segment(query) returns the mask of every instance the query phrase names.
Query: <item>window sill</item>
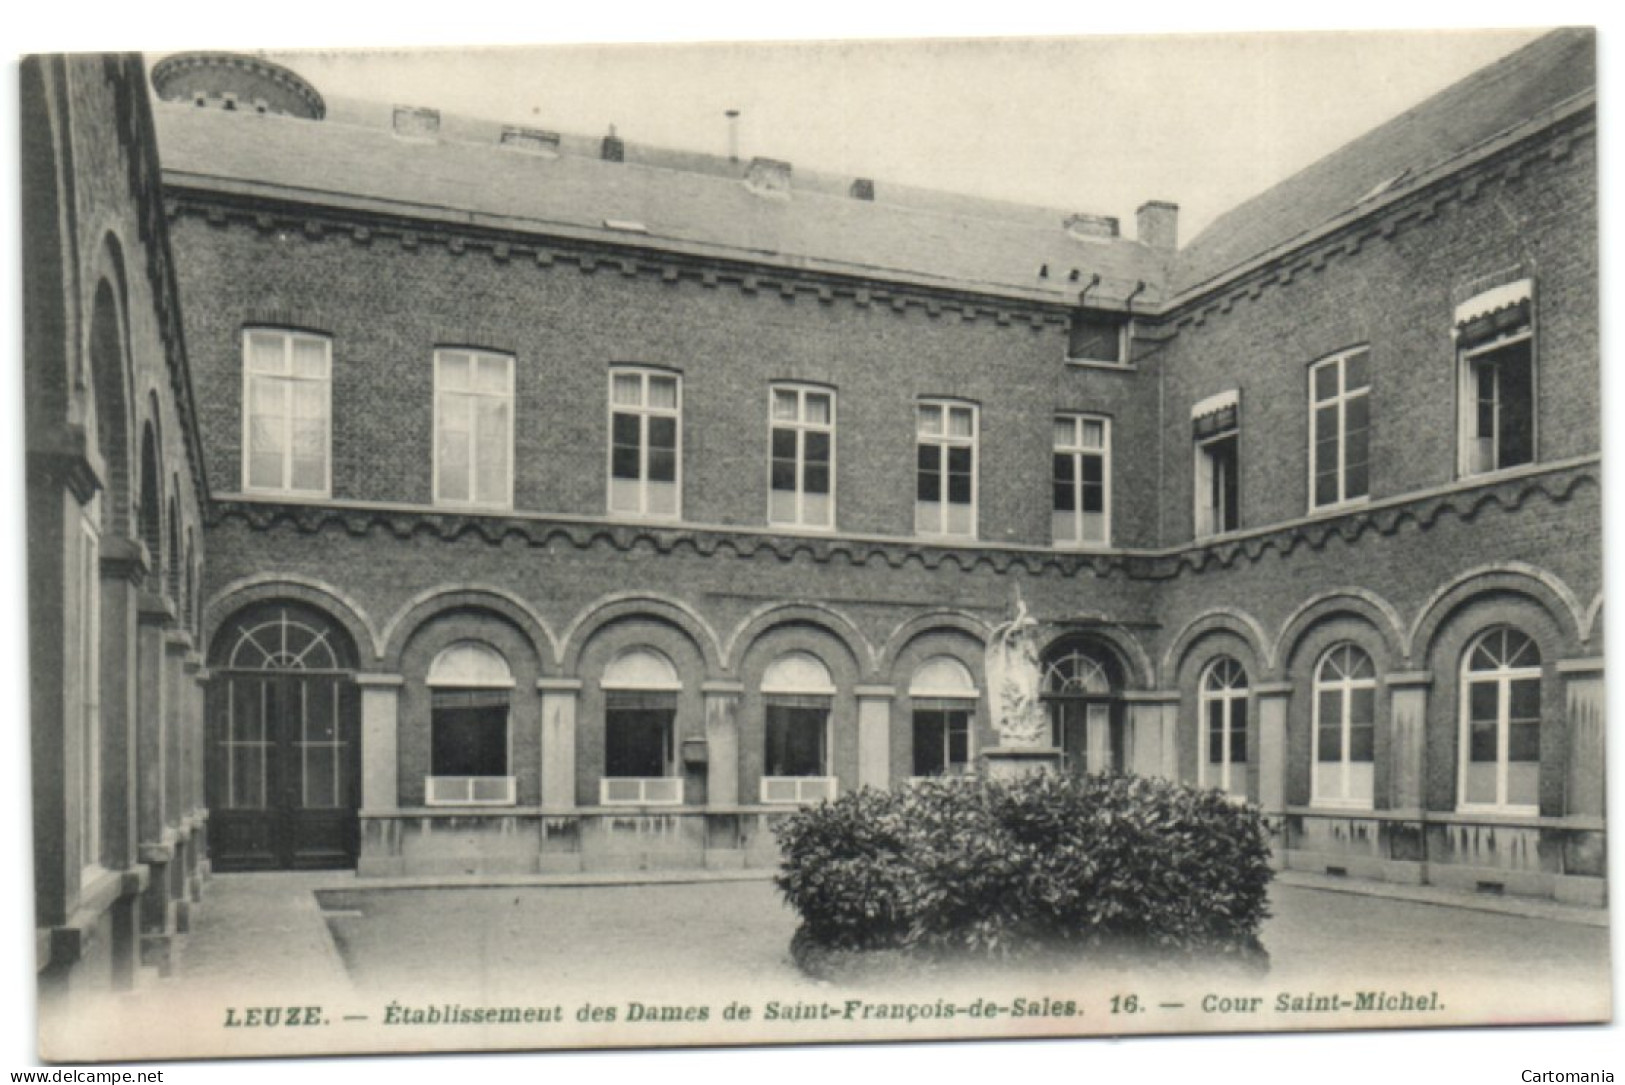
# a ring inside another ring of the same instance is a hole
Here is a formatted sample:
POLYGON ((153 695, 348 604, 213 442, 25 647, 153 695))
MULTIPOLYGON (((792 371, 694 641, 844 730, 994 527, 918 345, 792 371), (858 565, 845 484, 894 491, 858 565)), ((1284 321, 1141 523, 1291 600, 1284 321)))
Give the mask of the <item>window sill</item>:
POLYGON ((1136 372, 1138 367, 1133 363, 1114 362, 1098 360, 1071 358, 1063 359, 1065 365, 1078 368, 1118 372, 1136 372))
POLYGON ((1306 514, 1306 518, 1311 519, 1342 514, 1371 504, 1372 497, 1368 494, 1360 497, 1348 499, 1335 503, 1311 507, 1306 514))
POLYGON ((303 500, 330 500, 332 496, 331 487, 320 490, 303 490, 284 488, 251 487, 245 484, 243 490, 244 496, 278 498, 291 498, 303 500))

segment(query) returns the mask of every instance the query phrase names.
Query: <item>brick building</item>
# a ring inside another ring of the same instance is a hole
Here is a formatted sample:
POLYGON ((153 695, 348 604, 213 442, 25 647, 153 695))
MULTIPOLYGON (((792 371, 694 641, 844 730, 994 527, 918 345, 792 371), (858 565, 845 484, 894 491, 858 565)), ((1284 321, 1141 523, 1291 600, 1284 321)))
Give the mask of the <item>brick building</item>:
POLYGON ((154 67, 156 136, 175 288, 151 304, 176 307, 191 369, 160 425, 180 509, 162 524, 204 522, 175 606, 174 653, 203 690, 201 776, 215 870, 353 866, 363 875, 750 866, 773 862, 772 820, 800 801, 974 768, 991 745, 983 646, 1019 591, 1044 628, 1044 692, 1067 771, 1156 773, 1227 790, 1264 807, 1287 867, 1600 903, 1605 899, 1594 36, 1562 30, 1483 70, 1227 214, 1182 247, 1175 205, 1149 200, 1127 238, 1116 220, 811 173, 768 158, 743 162, 325 98, 295 73, 256 58, 187 54, 154 67))
POLYGON ((1296 868, 1601 901, 1603 840, 1593 36, 1565 30, 1492 65, 1226 215, 1181 249, 1173 204, 1146 202, 1130 240, 1113 220, 809 173, 767 158, 744 163, 467 120, 420 108, 330 104, 290 71, 238 58, 174 57, 154 70, 164 187, 211 489, 204 583, 213 857, 223 868, 357 864, 362 874, 760 864, 772 859, 771 820, 788 803, 970 768, 993 740, 981 676, 984 640, 1019 589, 1045 626, 1046 691, 1069 768, 1170 774, 1258 801, 1280 826, 1281 862, 1296 868))
POLYGON ((136 56, 29 57, 20 72, 24 303, 33 840, 37 965, 44 1014, 77 993, 130 985, 141 965, 167 971, 174 938, 186 930, 205 875, 201 658, 194 649, 201 612, 203 464, 192 405, 144 66, 136 56))

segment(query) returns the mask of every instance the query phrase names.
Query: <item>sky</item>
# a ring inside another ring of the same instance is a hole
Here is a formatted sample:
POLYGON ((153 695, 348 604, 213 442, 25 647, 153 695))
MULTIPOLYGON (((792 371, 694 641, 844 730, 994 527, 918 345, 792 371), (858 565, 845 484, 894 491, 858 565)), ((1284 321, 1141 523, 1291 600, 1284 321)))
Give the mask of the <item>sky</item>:
POLYGON ((310 80, 323 95, 405 104, 578 134, 598 135, 613 125, 627 140, 723 154, 729 149, 726 110, 738 109, 741 157, 761 155, 828 172, 886 182, 936 188, 1062 209, 1120 216, 1128 230, 1137 207, 1153 198, 1181 205, 1181 237, 1188 239, 1214 217, 1469 73, 1537 37, 1538 30, 1507 31, 1298 33, 632 45, 264 52, 310 80))

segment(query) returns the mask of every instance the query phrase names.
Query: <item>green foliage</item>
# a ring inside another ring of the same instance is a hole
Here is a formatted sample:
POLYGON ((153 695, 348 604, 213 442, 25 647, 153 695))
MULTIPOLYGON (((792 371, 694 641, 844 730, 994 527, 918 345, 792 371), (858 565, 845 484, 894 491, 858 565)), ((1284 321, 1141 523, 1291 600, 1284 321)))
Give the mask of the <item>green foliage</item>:
POLYGON ((1155 779, 1044 774, 1012 781, 932 780, 892 792, 866 789, 797 813, 775 827, 783 857, 776 883, 803 920, 796 942, 798 960, 808 951, 901 951, 910 955, 1022 958, 1069 949, 1096 958, 1237 958, 1257 963, 1265 958, 1257 936, 1267 913, 1269 834, 1257 809, 1235 804, 1223 795, 1155 779))

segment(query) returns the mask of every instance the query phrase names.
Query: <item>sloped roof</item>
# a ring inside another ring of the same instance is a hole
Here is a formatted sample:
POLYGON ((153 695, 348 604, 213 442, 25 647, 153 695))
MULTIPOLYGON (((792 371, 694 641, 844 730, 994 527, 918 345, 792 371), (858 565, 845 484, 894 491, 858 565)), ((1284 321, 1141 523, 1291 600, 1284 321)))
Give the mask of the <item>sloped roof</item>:
POLYGON ((1471 75, 1214 220, 1179 255, 1175 263, 1171 292, 1176 295, 1190 291, 1231 269, 1324 224, 1376 196, 1400 190, 1456 158, 1551 109, 1595 89, 1595 33, 1588 28, 1557 30, 1471 75))
POLYGON ((563 137, 556 158, 499 146, 500 125, 447 116, 433 141, 402 139, 393 133, 390 107, 336 102, 324 122, 157 102, 154 108, 166 181, 179 184, 243 184, 318 203, 333 199, 378 201, 402 212, 465 214, 545 234, 552 228, 609 241, 884 278, 900 277, 951 288, 998 291, 1069 303, 1096 273, 1102 281, 1089 295, 1090 304, 1112 306, 1146 282, 1140 303, 1160 301, 1164 258, 1138 242, 1122 238, 1081 240, 1066 231, 1066 212, 878 184, 876 201, 857 200, 846 194, 847 180, 796 171, 789 198, 758 195, 743 184, 744 162, 627 144, 625 162, 602 161, 597 138, 563 137), (609 228, 608 222, 642 224, 643 232, 609 228))

